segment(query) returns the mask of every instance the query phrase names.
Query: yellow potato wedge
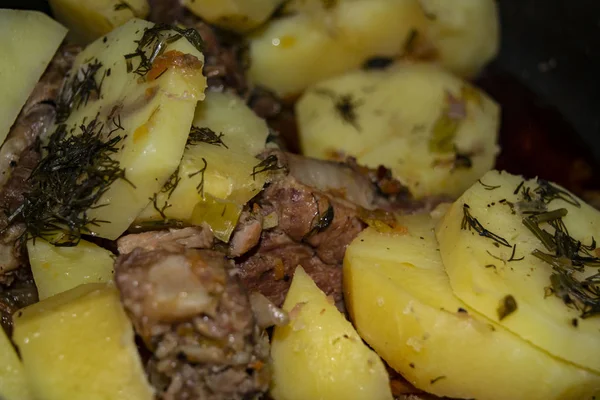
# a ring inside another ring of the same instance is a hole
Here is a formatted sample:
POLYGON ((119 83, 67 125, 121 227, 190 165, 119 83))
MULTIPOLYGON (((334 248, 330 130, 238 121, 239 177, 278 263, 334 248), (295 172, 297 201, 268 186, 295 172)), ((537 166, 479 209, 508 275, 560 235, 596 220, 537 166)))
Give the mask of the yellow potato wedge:
POLYGON ((0 9, 0 35, 3 39, 2 48, 3 55, 0 61, 0 85, 2 92, 0 99, 0 145, 5 141, 11 127, 35 86, 67 33, 66 28, 41 12, 5 9, 0 9))
POLYGON ((302 268, 298 266, 283 307, 290 315, 290 324, 275 328, 271 350, 273 373, 271 396, 276 400, 332 400, 336 399, 369 400, 392 399, 387 373, 380 357, 367 347, 351 325, 305 272, 302 268))
MULTIPOLYGON (((437 227, 437 237, 441 254, 454 294, 469 306, 529 342, 555 356, 600 374, 600 317, 581 318, 587 309, 572 296, 590 296, 590 292, 574 292, 570 287, 577 287, 572 279, 581 281, 598 271, 594 265, 573 266, 580 271, 568 276, 562 273, 567 257, 557 259, 553 256, 555 250, 546 249, 542 241, 524 223, 535 209, 544 211, 539 218, 547 218, 558 213, 563 217, 548 220, 565 225, 559 230, 562 234, 557 243, 564 247, 568 237, 590 248, 580 247, 579 255, 598 261, 594 238, 600 238, 600 212, 558 186, 544 181, 528 180, 503 172, 491 171, 462 195, 451 207, 437 227), (549 262, 539 258, 535 254, 557 264, 553 267, 549 262)), ((546 232, 547 241, 554 243, 555 229, 548 223, 534 224, 546 232)))
POLYGON ((362 232, 348 248, 344 264, 344 284, 346 303, 358 332, 388 363, 417 387, 435 395, 453 398, 474 398, 481 400, 589 400, 600 393, 600 375, 578 367, 554 357, 481 315, 454 296, 439 253, 433 230, 434 222, 428 215, 401 217, 398 222, 407 229, 404 234, 381 233, 371 228, 362 232))
POLYGON ((153 390, 147 381, 134 339, 133 328, 122 307, 118 291, 112 285, 100 284, 86 284, 64 292, 18 311, 14 318, 14 342, 18 346, 23 362, 25 373, 35 398, 43 400, 97 400, 118 399, 153 400, 153 390))
POLYGON ((333 159, 354 155, 359 163, 374 168, 383 165, 390 169, 395 177, 407 186, 415 197, 444 194, 457 197, 493 167, 499 149, 497 144, 499 120, 499 107, 491 98, 471 85, 436 66, 428 64, 400 64, 385 71, 355 71, 320 83, 307 90, 296 105, 301 149, 308 156, 324 159, 333 159))
POLYGON ((32 271, 40 300, 43 300, 54 295, 68 290, 85 283, 106 283, 112 281, 114 260, 111 252, 83 239, 77 246, 69 247, 57 247, 41 239, 27 242, 27 250, 32 271))
POLYGON ((82 44, 87 44, 106 34, 130 20, 134 18, 144 18, 149 14, 150 8, 147 0, 49 0, 49 4, 55 18, 69 29, 69 39, 82 44))
POLYGON ((13 345, 3 329, 0 329, 0 398, 7 400, 32 400, 33 398, 30 392, 29 386, 26 379, 22 363, 13 345))

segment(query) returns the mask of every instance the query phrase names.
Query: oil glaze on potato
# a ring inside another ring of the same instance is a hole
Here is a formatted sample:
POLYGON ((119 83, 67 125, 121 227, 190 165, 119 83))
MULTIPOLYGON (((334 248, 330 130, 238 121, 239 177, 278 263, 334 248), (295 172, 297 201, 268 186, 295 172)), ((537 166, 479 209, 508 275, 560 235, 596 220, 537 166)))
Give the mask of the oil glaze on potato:
POLYGON ((391 169, 395 177, 408 186, 412 193, 418 197, 445 194, 457 197, 480 177, 493 167, 498 150, 497 142, 499 119, 499 109, 496 103, 482 92, 436 66, 424 64, 400 64, 386 71, 357 71, 322 82, 312 87, 301 97, 296 106, 301 146, 304 154, 317 158, 332 159, 355 156, 359 163, 375 168, 382 164, 391 169))
POLYGON ((348 248, 344 264, 344 283, 346 303, 358 332, 388 363, 417 387, 438 396, 447 396, 453 398, 475 398, 479 400, 590 400, 600 392, 600 375, 555 358, 474 311, 454 296, 442 263, 433 231, 434 223, 428 215, 402 217, 399 223, 407 229, 405 234, 380 233, 370 227, 362 232, 348 248))
POLYGON ((27 248, 28 256, 40 300, 44 299, 86 283, 104 283, 112 281, 114 260, 111 252, 92 243, 82 240, 74 247, 57 247, 41 239, 34 240, 27 241, 27 248))
POLYGON ((334 400, 338 399, 357 400, 392 400, 387 371, 378 355, 367 347, 352 326, 305 272, 298 266, 283 307, 290 314, 290 324, 275 328, 271 348, 272 365, 273 371, 271 395, 275 400, 334 400))
MULTIPOLYGON (((579 317, 583 312, 565 304, 562 299, 552 293, 548 288, 559 288, 558 295, 563 296, 573 292, 551 284, 552 265, 531 254, 536 251, 547 254, 554 254, 524 225, 521 211, 532 205, 546 204, 548 211, 563 209, 568 213, 562 220, 570 236, 588 247, 595 238, 600 238, 600 212, 571 195, 556 185, 552 186, 532 180, 524 181, 522 177, 491 171, 462 195, 452 206, 437 227, 437 237, 441 254, 454 294, 469 306, 526 340, 555 356, 591 370, 600 373, 600 319, 597 315, 584 319, 579 317), (548 202, 550 196, 539 197, 541 188, 549 193, 562 191, 561 197, 568 200, 555 199, 548 202), (486 231, 482 237, 469 227, 474 224, 473 217, 486 231), (507 296, 512 296, 512 313, 506 314, 507 296), (490 232, 506 241, 508 245, 504 245, 498 240, 490 239, 490 232), (532 202, 522 202, 527 197, 531 197, 532 202), (570 203, 579 202, 579 207, 570 203)), ((587 266, 574 275, 579 279, 597 273, 597 268, 587 266)), ((552 234, 554 230, 545 222, 539 226, 552 234)), ((591 248, 591 254, 597 257, 598 251, 591 248)))
POLYGON ((117 289, 113 286, 104 284, 86 284, 49 298, 18 311, 14 318, 14 341, 20 352, 28 382, 35 398, 42 400, 97 400, 120 399, 153 400, 153 390, 147 381, 134 339, 133 328, 122 307, 117 289))
POLYGON ((7 9, 0 9, 0 37, 2 37, 2 57, 0 61, 0 86, 2 93, 0 100, 0 145, 4 142, 14 121, 64 38, 67 32, 66 28, 46 15, 39 12, 7 9))
POLYGON ((252 61, 249 71, 249 77, 255 82, 272 90, 282 97, 300 94, 304 89, 320 81, 359 67, 369 58, 374 56, 391 57, 402 53, 405 45, 415 30, 425 26, 426 19, 417 0, 340 0, 330 9, 321 11, 322 2, 317 2, 317 12, 307 12, 301 6, 299 12, 294 11, 292 15, 270 21, 266 27, 252 35, 250 41, 250 57, 252 61))
POLYGON ((147 0, 49 0, 49 4, 55 18, 69 28, 69 38, 75 41, 83 44, 87 44, 108 33, 119 26, 134 18, 145 18, 148 14, 150 10, 147 0))
POLYGON ((68 132, 80 133, 80 126, 95 119, 103 124, 103 134, 113 131, 111 138, 120 136, 119 151, 112 157, 125 172, 126 180, 117 179, 88 213, 89 218, 108 222, 88 227, 98 236, 114 240, 127 229, 137 215, 145 208, 153 194, 159 192, 180 162, 193 119, 197 102, 203 100, 206 78, 202 75, 203 55, 183 37, 167 45, 164 52, 152 65, 152 69, 142 78, 135 72, 140 62, 139 58, 130 59, 131 65, 130 72, 124 55, 134 53, 146 29, 152 28, 154 24, 135 18, 88 46, 76 59, 71 75, 88 71, 92 64, 98 62, 102 64, 95 75, 96 82, 102 81, 100 99, 92 98, 83 105, 74 109, 64 123, 68 132))

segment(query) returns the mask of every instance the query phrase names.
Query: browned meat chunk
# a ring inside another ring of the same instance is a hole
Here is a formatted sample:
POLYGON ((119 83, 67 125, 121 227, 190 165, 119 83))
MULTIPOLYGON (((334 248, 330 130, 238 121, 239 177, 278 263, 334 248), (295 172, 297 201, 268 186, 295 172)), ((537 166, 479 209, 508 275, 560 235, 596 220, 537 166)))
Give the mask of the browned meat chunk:
POLYGON ((115 281, 121 293, 123 303, 138 333, 152 354, 148 366, 149 376, 161 399, 189 399, 232 400, 254 398, 267 391, 270 377, 267 365, 269 351, 267 337, 257 324, 248 295, 236 276, 237 272, 221 253, 210 250, 180 249, 176 251, 163 249, 150 251, 137 248, 130 253, 119 257, 115 267, 115 281))
POLYGON ((229 255, 232 257, 238 257, 246 253, 256 246, 259 242, 261 237, 263 220, 262 214, 244 211, 240 217, 239 221, 230 240, 229 249, 229 255))

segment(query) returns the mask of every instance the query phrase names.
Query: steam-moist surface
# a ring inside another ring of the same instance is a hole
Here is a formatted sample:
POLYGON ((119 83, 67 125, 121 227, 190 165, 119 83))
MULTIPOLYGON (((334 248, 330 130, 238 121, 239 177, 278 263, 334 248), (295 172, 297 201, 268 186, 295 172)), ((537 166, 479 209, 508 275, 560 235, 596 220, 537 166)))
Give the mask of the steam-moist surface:
POLYGON ((433 230, 434 222, 428 214, 400 217, 399 222, 404 229, 401 233, 382 233, 368 227, 349 245, 344 263, 344 284, 346 304, 359 333, 365 341, 395 369, 417 387, 435 395, 453 398, 474 398, 482 400, 577 400, 590 399, 600 391, 600 376, 552 356, 476 312, 454 296, 439 253, 433 230))
MULTIPOLYGON (((484 185, 477 183, 468 190, 454 203, 437 228, 437 236, 443 261, 454 293, 468 305, 492 320, 553 355, 600 373, 600 348, 598 342, 600 327, 600 319, 597 315, 586 319, 580 319, 581 312, 567 305, 556 295, 547 295, 546 289, 550 286, 551 266, 531 254, 536 249, 548 253, 538 238, 526 228, 519 213, 513 213, 507 202, 515 203, 522 200, 521 191, 515 195, 515 190, 523 181, 522 177, 491 171, 480 180, 484 185), (494 245, 494 241, 467 229, 461 229, 465 204, 469 206, 470 213, 489 231, 506 239, 511 246, 494 245), (517 305, 517 310, 500 320, 498 310, 507 295, 513 296, 517 305), (515 254, 511 262, 512 249, 516 244, 515 254)), ((600 238, 600 212, 579 200, 581 206, 577 207, 557 198, 548 205, 549 210, 564 208, 569 212, 563 220, 571 236, 589 246, 594 238, 600 238)), ((534 189, 539 187, 535 180, 524 181, 523 187, 534 189)), ((586 267, 585 276, 597 273, 597 268, 586 267)), ((550 227, 541 226, 552 232, 550 227)))

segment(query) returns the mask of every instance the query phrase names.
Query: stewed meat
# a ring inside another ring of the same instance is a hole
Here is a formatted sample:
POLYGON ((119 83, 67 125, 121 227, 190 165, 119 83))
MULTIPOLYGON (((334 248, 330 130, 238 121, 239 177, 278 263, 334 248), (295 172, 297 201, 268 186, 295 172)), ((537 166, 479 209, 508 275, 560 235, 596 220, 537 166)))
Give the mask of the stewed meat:
POLYGON ((172 246, 168 249, 146 250, 139 248, 118 258, 115 268, 115 281, 121 293, 123 303, 138 333, 152 354, 147 366, 150 379, 160 399, 170 400, 189 399, 231 400, 256 398, 267 391, 270 378, 268 363, 269 348, 267 335, 257 324, 249 297, 238 279, 236 270, 222 253, 210 250, 185 249, 182 245, 178 250, 172 246))

